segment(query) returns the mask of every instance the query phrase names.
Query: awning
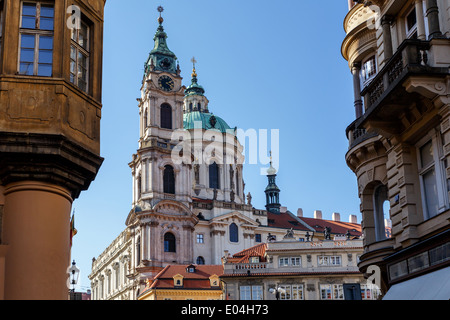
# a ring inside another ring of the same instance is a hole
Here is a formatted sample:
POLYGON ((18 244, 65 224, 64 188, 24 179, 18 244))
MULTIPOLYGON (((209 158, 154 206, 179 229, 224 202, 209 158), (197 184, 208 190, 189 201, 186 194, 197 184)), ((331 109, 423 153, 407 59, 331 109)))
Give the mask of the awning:
POLYGON ((446 267, 446 268, 438 270, 410 280, 408 280, 392 286, 382 300, 450 300, 450 267, 446 267))

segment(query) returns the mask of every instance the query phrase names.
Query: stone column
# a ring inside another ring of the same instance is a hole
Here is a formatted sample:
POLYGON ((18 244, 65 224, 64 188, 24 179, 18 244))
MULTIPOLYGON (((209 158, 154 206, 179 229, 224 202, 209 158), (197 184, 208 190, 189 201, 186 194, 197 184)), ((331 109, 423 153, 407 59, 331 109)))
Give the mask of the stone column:
POLYGON ((3 241, 8 244, 8 252, 5 264, 5 300, 31 300, 35 299, 52 300, 68 300, 68 292, 67 282, 68 276, 67 270, 70 265, 70 218, 72 199, 69 191, 61 187, 47 183, 41 182, 24 181, 7 184, 4 191, 5 202, 3 222, 4 226, 4 234, 3 241))
POLYGON ((439 10, 437 4, 437 0, 426 0, 426 15, 428 19, 429 33, 429 39, 442 36, 439 23, 439 10))
POLYGON ((417 35, 419 40, 426 40, 425 28, 424 19, 423 4, 423 0, 415 0, 416 17, 417 21, 417 35))
POLYGON ((386 15, 382 17, 381 21, 383 33, 384 54, 385 60, 386 61, 387 61, 392 57, 393 53, 392 40, 391 29, 391 25, 392 17, 386 15))
POLYGON ((361 97, 360 73, 361 68, 361 64, 360 62, 357 62, 353 63, 351 71, 353 76, 354 96, 354 100, 355 114, 357 119, 361 117, 363 113, 362 108, 363 110, 363 105, 361 97))

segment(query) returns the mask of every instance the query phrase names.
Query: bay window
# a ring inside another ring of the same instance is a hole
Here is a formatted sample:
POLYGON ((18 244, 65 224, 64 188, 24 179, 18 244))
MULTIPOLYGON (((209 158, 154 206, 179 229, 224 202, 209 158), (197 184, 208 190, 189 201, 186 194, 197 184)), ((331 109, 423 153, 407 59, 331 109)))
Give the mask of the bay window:
POLYGON ((89 47, 90 29, 88 25, 83 21, 81 21, 79 29, 72 29, 71 36, 70 70, 70 81, 78 87, 84 92, 88 92, 89 66, 90 49, 89 47))

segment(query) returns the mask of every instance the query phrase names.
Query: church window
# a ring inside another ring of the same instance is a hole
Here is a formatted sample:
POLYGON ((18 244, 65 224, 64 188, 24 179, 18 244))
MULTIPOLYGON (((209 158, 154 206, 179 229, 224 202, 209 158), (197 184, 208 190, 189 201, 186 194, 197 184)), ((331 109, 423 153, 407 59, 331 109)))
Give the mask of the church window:
POLYGON ((192 113, 193 109, 193 105, 191 102, 189 105, 189 109, 192 113))
POLYGON ((229 228, 230 239, 230 243, 231 242, 237 243, 239 241, 238 226, 234 223, 232 223, 229 228))
POLYGON ((20 30, 20 46, 19 73, 23 75, 30 75, 52 77, 53 51, 54 12, 54 5, 50 3, 39 2, 23 2, 22 6, 20 30))
POLYGON ((220 188, 219 177, 219 166, 214 161, 209 167, 209 187, 214 189, 218 189, 220 188))
POLYGON ((164 170, 163 177, 163 183, 164 193, 173 194, 175 194, 175 179, 174 170, 172 166, 168 165, 166 165, 164 170))
POLYGON ((202 244, 204 243, 204 234, 197 234, 197 243, 202 244))
POLYGON ((201 256, 199 256, 196 261, 196 264, 199 265, 205 265, 205 259, 201 256))
POLYGON ((170 129, 172 129, 172 110, 171 106, 167 104, 163 104, 162 106, 161 104, 161 128, 170 129))
POLYGON ((90 51, 89 45, 90 33, 90 29, 88 25, 84 20, 80 20, 80 29, 72 28, 71 37, 70 69, 70 81, 84 92, 88 92, 89 63, 90 51))
POLYGON ((164 235, 164 252, 176 252, 176 239, 174 235, 172 233, 168 232, 164 235))

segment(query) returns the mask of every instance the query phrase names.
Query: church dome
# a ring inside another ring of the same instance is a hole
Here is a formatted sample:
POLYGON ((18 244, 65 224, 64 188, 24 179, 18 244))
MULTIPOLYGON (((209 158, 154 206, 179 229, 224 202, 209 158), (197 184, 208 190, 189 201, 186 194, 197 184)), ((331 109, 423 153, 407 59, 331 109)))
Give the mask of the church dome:
POLYGON ((234 129, 230 128, 230 126, 221 118, 211 113, 196 111, 191 111, 193 112, 188 112, 184 114, 183 119, 184 125, 184 129, 188 130, 191 129, 199 129, 198 123, 202 122, 201 123, 202 127, 200 128, 207 130, 218 130, 223 133, 228 133, 232 129, 234 134, 234 129))

